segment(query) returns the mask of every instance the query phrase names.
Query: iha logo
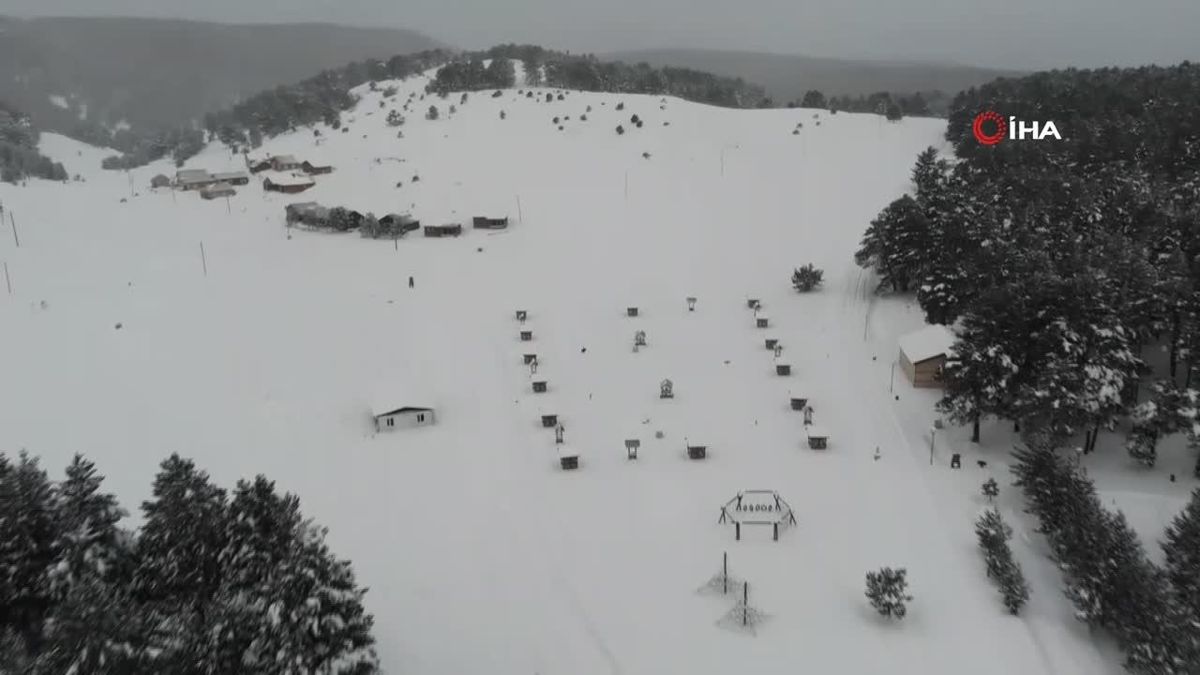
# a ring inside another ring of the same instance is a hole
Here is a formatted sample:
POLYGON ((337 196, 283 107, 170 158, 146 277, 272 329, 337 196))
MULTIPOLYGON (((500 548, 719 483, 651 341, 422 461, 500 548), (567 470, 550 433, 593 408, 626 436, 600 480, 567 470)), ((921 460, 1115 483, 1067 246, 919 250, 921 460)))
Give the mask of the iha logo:
POLYGON ((973 122, 972 130, 975 137, 980 144, 987 146, 994 146, 1006 139, 1013 140, 1043 140, 1050 138, 1057 140, 1063 140, 1054 122, 1027 122, 1011 116, 1006 119, 994 111, 985 111, 976 116, 973 122))

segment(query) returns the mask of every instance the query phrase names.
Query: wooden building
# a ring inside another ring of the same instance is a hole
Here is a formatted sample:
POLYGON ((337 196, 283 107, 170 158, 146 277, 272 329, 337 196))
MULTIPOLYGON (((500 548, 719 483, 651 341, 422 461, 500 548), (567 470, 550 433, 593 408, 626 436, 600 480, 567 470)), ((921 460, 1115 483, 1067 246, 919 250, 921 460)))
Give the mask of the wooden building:
POLYGON ((578 468, 579 464, 579 453, 573 449, 565 445, 558 445, 558 453, 560 461, 560 465, 563 470, 574 470, 578 468))
POLYGON ((822 428, 814 425, 810 425, 806 427, 806 432, 808 444, 811 449, 826 449, 829 437, 829 433, 822 428))
POLYGON ((504 229, 508 227, 509 221, 509 217, 499 218, 491 218, 479 216, 473 218, 473 229, 504 229))
POLYGON ((246 172, 240 171, 230 171, 228 172, 222 172, 214 173, 213 177, 216 181, 236 186, 244 186, 249 184, 249 176, 246 172))
POLYGON ((177 171, 175 182, 175 186, 179 189, 184 190, 200 190, 217 182, 207 170, 199 169, 187 169, 177 171))
POLYGON ((626 308, 626 312, 628 317, 639 317, 639 308, 637 307, 631 306, 626 308))
POLYGON ((790 406, 793 411, 802 411, 807 407, 808 401, 808 397, 803 395, 792 395, 790 398, 790 406))
POLYGON ((280 155, 271 157, 269 161, 272 169, 279 172, 292 171, 300 168, 301 164, 293 155, 280 155))
POLYGON ((423 232, 425 237, 432 237, 437 238, 451 236, 461 236, 463 228, 461 224, 446 224, 444 225, 432 225, 424 226, 423 232))
POLYGON ((292 194, 302 192, 311 188, 315 185, 315 182, 306 177, 293 175, 280 175, 276 176, 270 176, 264 179, 263 184, 264 190, 292 194))
POLYGON ((768 316, 764 314, 756 315, 756 324, 757 328, 764 329, 769 327, 769 320, 768 316))
POLYGON ((235 196, 236 190, 229 183, 217 183, 205 187, 200 190, 200 194, 203 199, 210 200, 214 199, 235 196))
POLYGON ((318 165, 306 160, 300 165, 300 169, 305 173, 309 175, 321 175, 333 173, 333 167, 329 165, 318 165))
POLYGON ((547 381, 543 380, 537 380, 532 382, 532 391, 535 393, 544 393, 547 391, 548 385, 547 381))
POLYGON ((625 445, 627 452, 627 460, 636 460, 638 457, 638 453, 641 445, 639 439, 625 439, 625 445))
POLYGON ((542 414, 541 417, 541 423, 544 428, 555 428, 558 424, 558 419, 556 414, 542 414))
POLYGON ((899 341, 899 362, 902 369, 916 388, 936 388, 942 386, 942 372, 945 362, 956 339, 954 333, 946 326, 934 324, 903 336, 899 341))
POLYGON ((791 364, 785 364, 777 363, 775 367, 778 376, 791 376, 791 364))
POLYGON ((690 460, 702 460, 706 458, 707 454, 707 447, 703 445, 697 445, 687 444, 687 455, 690 460))
POLYGON ((387 214, 379 219, 380 225, 390 230, 396 229, 402 237, 409 232, 419 230, 421 226, 419 221, 415 219, 410 215, 404 214, 387 214))
POLYGON ((436 423, 436 411, 428 405, 417 405, 407 401, 389 400, 376 402, 371 406, 376 432, 413 428, 432 425, 436 423))

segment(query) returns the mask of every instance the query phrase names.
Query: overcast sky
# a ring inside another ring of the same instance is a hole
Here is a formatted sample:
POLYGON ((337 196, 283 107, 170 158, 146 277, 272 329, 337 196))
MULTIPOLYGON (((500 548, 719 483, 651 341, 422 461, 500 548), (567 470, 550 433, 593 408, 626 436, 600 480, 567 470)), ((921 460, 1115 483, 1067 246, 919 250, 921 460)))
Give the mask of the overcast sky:
POLYGON ((357 25, 413 28, 457 47, 480 48, 503 42, 530 42, 568 50, 599 52, 658 47, 690 47, 761 51, 835 57, 945 61, 1016 69, 1079 66, 1161 64, 1200 59, 1200 0, 0 0, 0 13, 23 15, 122 15, 187 18, 231 22, 329 21, 357 25))

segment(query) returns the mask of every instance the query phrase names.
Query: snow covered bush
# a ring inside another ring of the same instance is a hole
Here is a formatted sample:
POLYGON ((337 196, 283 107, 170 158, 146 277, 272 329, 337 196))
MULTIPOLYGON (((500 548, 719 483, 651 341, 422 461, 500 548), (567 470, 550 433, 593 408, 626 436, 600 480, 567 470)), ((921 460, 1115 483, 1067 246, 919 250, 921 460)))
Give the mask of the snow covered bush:
POLYGON ((902 568, 894 569, 886 566, 875 572, 868 572, 866 576, 866 595, 872 605, 881 615, 891 618, 902 619, 906 614, 906 603, 912 600, 912 596, 907 594, 906 570, 902 568))
POLYGON ((994 500, 999 494, 999 488, 997 483, 994 478, 990 478, 982 484, 981 491, 984 496, 990 501, 994 500))
POLYGON ((435 105, 431 105, 428 110, 426 114, 426 119, 432 121, 438 119, 440 115, 438 109, 435 105))
POLYGON ((793 287, 800 292, 809 292, 813 290, 821 284, 823 279, 823 270, 817 269, 811 263, 802 267, 795 269, 792 278, 793 287))

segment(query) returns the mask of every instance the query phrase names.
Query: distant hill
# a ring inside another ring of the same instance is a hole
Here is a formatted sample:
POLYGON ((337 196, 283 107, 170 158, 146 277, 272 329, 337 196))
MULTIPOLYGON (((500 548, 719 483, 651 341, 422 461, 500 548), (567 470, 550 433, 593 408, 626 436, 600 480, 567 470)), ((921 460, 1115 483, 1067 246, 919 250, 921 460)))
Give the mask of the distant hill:
POLYGON ((676 66, 693 68, 726 76, 740 77, 764 86, 768 94, 779 104, 800 99, 808 89, 818 89, 828 96, 858 96, 882 91, 903 93, 941 91, 951 95, 961 90, 990 81, 998 77, 1017 75, 1022 73, 948 64, 899 63, 821 58, 752 52, 676 49, 661 49, 608 54, 604 57, 631 62, 645 62, 655 66, 676 66))
POLYGON ((230 25, 189 21, 130 18, 56 18, 16 19, 0 17, 0 98, 28 113, 40 128, 70 133, 82 121, 114 129, 126 125, 141 130, 178 126, 261 90, 307 78, 322 70, 370 57, 384 57, 442 46, 431 38, 408 30, 356 28, 322 24, 230 25))

